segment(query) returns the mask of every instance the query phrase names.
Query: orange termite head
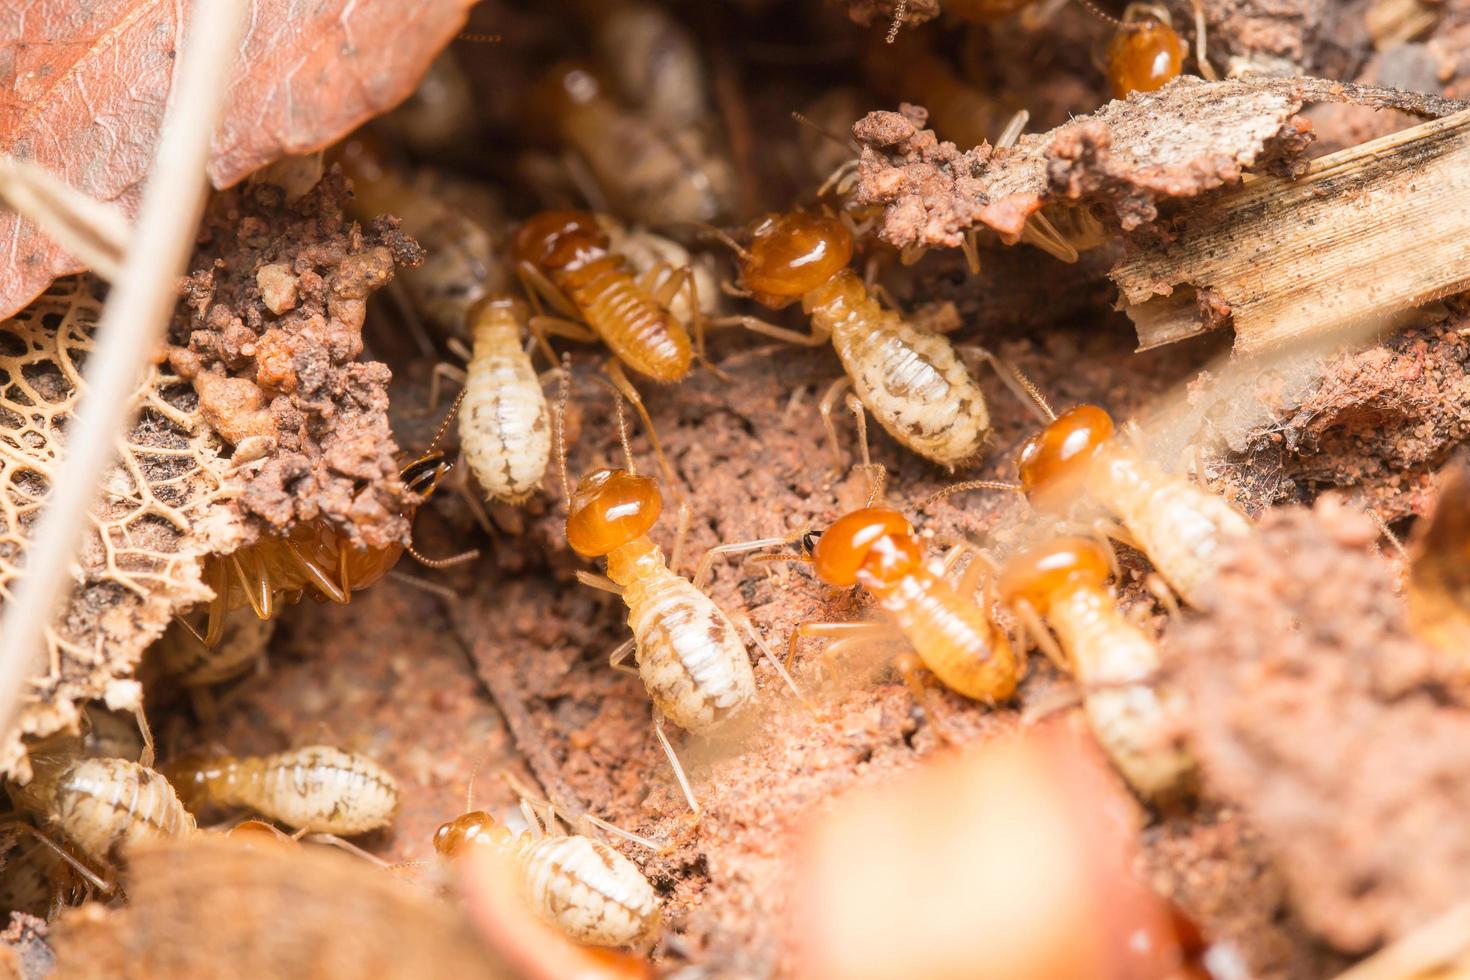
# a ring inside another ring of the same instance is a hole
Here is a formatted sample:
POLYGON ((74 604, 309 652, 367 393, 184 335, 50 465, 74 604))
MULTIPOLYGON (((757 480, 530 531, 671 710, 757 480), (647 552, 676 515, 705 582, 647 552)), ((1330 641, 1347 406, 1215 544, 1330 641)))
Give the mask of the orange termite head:
POLYGON ((1115 427, 1111 417, 1104 409, 1094 405, 1080 405, 1060 415, 1046 427, 1023 444, 1018 455, 1018 469, 1022 487, 1034 506, 1049 510, 1063 510, 1081 490, 1089 468, 1096 453, 1113 435, 1115 427))
POLYGON ((599 469, 582 478, 573 492, 566 525, 567 539, 572 548, 585 557, 603 556, 648 533, 659 517, 662 505, 661 494, 655 480, 620 469, 599 469))
POLYGON ((842 516, 821 534, 813 550, 814 571, 828 585, 845 587, 860 583, 868 587, 890 585, 917 569, 922 561, 922 552, 911 525, 899 512, 886 508, 865 508, 842 516))
POLYGON ((1115 98, 1124 99, 1131 91, 1148 92, 1156 90, 1180 75, 1187 46, 1181 37, 1165 19, 1148 12, 1152 7, 1131 10, 1107 46, 1105 58, 1108 79, 1115 98))
POLYGON ((456 858, 467 852, 470 847, 482 845, 502 845, 509 841, 512 835, 508 829, 503 826, 489 813, 482 811, 467 812, 440 826, 434 834, 433 845, 437 853, 447 858, 456 858))
POLYGON ((1025 601, 1043 615, 1057 598, 1079 589, 1102 589, 1110 573, 1110 563, 1101 546, 1091 539, 1078 537, 1063 537, 1017 554, 1003 567, 999 580, 1000 595, 1006 602, 1025 601))
POLYGON ((791 212, 765 217, 751 227, 748 251, 740 259, 740 273, 742 284, 752 291, 756 300, 770 307, 780 307, 824 283, 849 263, 855 247, 848 228, 836 217, 806 212, 791 212))
POLYGON ((582 61, 566 60, 556 64, 529 90, 524 105, 525 121, 535 138, 553 141, 561 120, 570 113, 603 97, 604 85, 593 67, 582 61))
POLYGON ((516 262, 525 262, 544 270, 574 269, 605 256, 610 240, 593 214, 585 211, 562 210, 541 212, 523 223, 517 231, 512 244, 512 254, 516 262))
POLYGON ((237 843, 248 849, 293 847, 297 845, 296 840, 271 824, 258 820, 246 820, 227 831, 227 839, 232 843, 237 843))

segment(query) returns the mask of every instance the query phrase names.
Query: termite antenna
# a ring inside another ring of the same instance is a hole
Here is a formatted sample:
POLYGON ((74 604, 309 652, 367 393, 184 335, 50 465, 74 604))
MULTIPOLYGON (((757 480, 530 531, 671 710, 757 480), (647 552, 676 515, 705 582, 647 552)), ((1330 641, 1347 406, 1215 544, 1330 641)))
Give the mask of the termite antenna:
POLYGON ((844 139, 826 128, 821 126, 799 111, 793 110, 790 114, 791 118, 799 124, 807 126, 823 137, 846 150, 857 153, 858 147, 849 139, 844 139))
POLYGON ((1399 537, 1391 528, 1387 522, 1372 507, 1366 507, 1365 513, 1375 525, 1383 536, 1388 540, 1396 553, 1402 560, 1408 560, 1410 556, 1405 546, 1399 537))
POLYGON ((570 394, 571 366, 570 355, 564 351, 561 358, 561 369, 558 381, 559 389, 554 418, 556 455, 563 496, 569 512, 571 507, 571 492, 568 474, 565 423, 570 394))
POLYGON ((479 549, 473 549, 442 559, 433 559, 423 555, 410 543, 404 547, 408 554, 421 564, 428 568, 438 570, 451 567, 477 559, 481 553, 479 549))
POLYGON ((885 38, 885 43, 893 44, 897 37, 907 12, 908 0, 898 0, 894 10, 894 17, 885 38))
POLYGON ((637 475, 636 464, 632 455, 629 431, 621 393, 608 381, 607 385, 614 395, 617 429, 620 443, 623 451, 627 470, 631 475, 637 475))
POLYGON ((706 222, 692 221, 686 221, 676 223, 691 227, 704 234, 708 234, 732 250, 737 256, 743 260, 749 261, 751 257, 750 253, 731 236, 723 230, 706 222))
POLYGON ((467 387, 461 389, 440 424, 434 436, 426 448, 424 456, 434 452, 445 436, 467 393, 467 387))
POLYGON ((1122 29, 1138 29, 1133 25, 1129 24, 1118 18, 1106 12, 1090 0, 1076 0, 1079 4, 1104 21, 1122 29))
POLYGON ((1204 8, 1202 0, 1192 0, 1196 38, 1196 59, 1201 76, 1210 81, 1215 81, 1219 79, 1218 73, 1208 58, 1206 46, 1206 33, 1207 27, 1204 8))
POLYGON ((922 500, 919 504, 917 509, 924 510, 931 504, 955 494, 976 489, 988 489, 1012 492, 1022 492, 1024 488, 1020 485, 998 481, 980 480, 972 480, 954 484, 937 491, 922 500))
POLYGON ((481 43, 496 44, 501 43, 503 39, 501 35, 495 34, 483 34, 467 32, 462 32, 456 35, 455 40, 476 43, 481 43))

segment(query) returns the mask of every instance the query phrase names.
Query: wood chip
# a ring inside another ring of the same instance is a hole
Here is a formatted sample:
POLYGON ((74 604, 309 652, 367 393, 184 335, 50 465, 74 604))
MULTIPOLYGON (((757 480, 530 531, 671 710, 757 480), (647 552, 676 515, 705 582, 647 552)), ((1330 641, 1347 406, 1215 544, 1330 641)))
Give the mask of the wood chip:
POLYGON ((1462 111, 1314 161, 1301 179, 1258 178, 1207 202, 1180 217, 1170 240, 1150 243, 1112 271, 1144 350, 1201 333, 1227 318, 1234 324, 1237 353, 1257 353, 1308 337, 1329 335, 1350 326, 1380 322, 1396 312, 1470 287, 1470 111, 1462 111))

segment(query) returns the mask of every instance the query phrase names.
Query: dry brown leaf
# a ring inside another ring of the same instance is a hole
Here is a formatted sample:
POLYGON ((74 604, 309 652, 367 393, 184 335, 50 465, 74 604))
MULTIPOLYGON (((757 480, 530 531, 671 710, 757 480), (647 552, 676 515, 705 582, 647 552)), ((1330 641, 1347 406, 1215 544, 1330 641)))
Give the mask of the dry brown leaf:
POLYGON ((1433 513, 1416 525, 1411 544, 1408 608, 1411 626, 1421 638, 1449 654, 1459 657, 1470 656, 1470 457, 1461 456, 1443 470, 1440 477, 1437 501, 1433 513))
MULTIPOLYGON (((73 0, 36 0, 13 11, 4 19, 8 57, 0 71, 0 151, 44 165, 80 191, 135 214, 143 178, 149 166, 186 20, 187 4, 165 0, 102 0, 81 6, 73 0)), ((255 0, 225 115, 215 136, 209 175, 216 187, 228 186, 281 155, 316 151, 409 95, 435 55, 461 27, 474 0, 413 0, 403 3, 363 3, 341 0, 305 5, 283 0, 255 0)), ((0 212, 0 242, 9 261, 0 270, 0 316, 12 314, 40 293, 57 276, 82 270, 83 265, 15 214, 0 212)))

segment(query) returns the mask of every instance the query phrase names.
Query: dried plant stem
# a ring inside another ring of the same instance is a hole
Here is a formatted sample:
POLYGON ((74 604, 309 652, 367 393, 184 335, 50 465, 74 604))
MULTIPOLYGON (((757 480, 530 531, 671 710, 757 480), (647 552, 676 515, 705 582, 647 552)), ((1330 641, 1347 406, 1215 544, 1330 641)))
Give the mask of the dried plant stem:
POLYGON ((101 490, 103 477, 116 460, 116 450, 133 422, 132 398, 147 363, 167 325, 177 297, 176 284, 190 253, 206 193, 205 170, 211 139, 224 102, 247 9, 246 0, 219 0, 196 6, 163 119, 154 162, 124 266, 99 322, 76 418, 68 433, 65 461, 36 524, 23 575, 0 624, 0 731, 9 731, 15 721, 21 690, 44 661, 46 632, 72 581, 69 574, 101 490))

